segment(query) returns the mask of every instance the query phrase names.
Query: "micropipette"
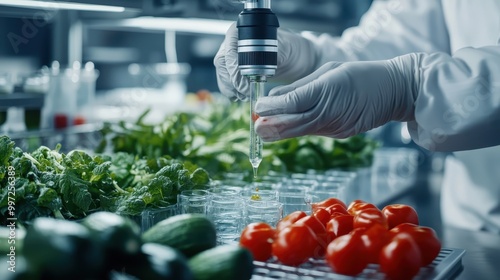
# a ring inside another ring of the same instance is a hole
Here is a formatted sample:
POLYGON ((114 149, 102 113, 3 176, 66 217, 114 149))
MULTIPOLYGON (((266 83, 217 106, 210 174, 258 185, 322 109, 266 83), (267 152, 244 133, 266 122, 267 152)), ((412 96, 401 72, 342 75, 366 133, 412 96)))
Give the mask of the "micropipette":
POLYGON ((279 24, 277 17, 272 11, 270 0, 241 0, 244 4, 244 9, 239 15, 237 23, 238 33, 238 64, 241 74, 249 79, 251 88, 250 97, 251 114, 250 129, 250 144, 249 159, 252 165, 255 178, 257 175, 257 170, 262 160, 262 141, 255 131, 254 123, 258 117, 254 112, 256 100, 263 94, 264 83, 268 77, 273 76, 277 68, 277 56, 278 48, 277 31, 279 24))

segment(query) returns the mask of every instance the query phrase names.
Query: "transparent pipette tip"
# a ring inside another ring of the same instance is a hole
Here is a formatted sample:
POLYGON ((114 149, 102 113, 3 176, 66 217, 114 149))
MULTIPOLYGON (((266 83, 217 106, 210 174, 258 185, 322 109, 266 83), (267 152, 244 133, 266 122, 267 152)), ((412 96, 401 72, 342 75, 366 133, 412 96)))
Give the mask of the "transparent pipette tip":
POLYGON ((250 158, 250 162, 253 168, 253 172, 255 180, 257 178, 258 168, 262 160, 262 158, 250 158))
POLYGON ((258 98, 262 96, 263 84, 266 80, 265 76, 256 75, 249 77, 251 82, 250 105, 250 144, 249 159, 252 166, 253 167, 254 179, 257 179, 258 168, 262 160, 262 144, 261 140, 255 131, 255 121, 254 117, 255 111, 255 104, 258 98))

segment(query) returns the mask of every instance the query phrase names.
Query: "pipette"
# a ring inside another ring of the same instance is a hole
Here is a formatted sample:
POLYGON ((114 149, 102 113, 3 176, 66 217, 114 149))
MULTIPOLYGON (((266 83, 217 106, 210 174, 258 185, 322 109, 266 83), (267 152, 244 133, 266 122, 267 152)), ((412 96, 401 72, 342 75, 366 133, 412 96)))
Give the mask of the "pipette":
POLYGON ((270 0, 241 0, 244 4, 244 9, 239 15, 237 23, 238 33, 238 64, 241 74, 249 79, 251 89, 250 94, 251 117, 250 126, 250 142, 249 159, 254 171, 254 177, 256 177, 258 168, 262 160, 262 141, 255 131, 254 123, 258 117, 254 112, 256 100, 263 95, 264 83, 268 77, 273 76, 277 68, 277 54, 278 50, 277 31, 279 24, 277 17, 272 11, 270 0))
POLYGON ((257 174, 258 168, 262 160, 262 152, 263 144, 261 139, 255 131, 255 122, 258 118, 258 116, 255 112, 255 106, 256 102, 262 95, 264 84, 266 80, 266 76, 251 76, 250 79, 250 129, 250 143, 249 156, 250 162, 253 168, 254 178, 257 178, 257 174))

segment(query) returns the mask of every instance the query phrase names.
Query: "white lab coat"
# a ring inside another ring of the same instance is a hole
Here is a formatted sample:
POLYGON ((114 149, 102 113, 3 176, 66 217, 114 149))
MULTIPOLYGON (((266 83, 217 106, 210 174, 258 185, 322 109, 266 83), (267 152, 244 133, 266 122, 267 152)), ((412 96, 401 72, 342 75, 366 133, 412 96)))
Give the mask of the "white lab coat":
POLYGON ((500 0, 396 0, 392 1, 375 1, 358 26, 348 29, 338 38, 323 34, 313 40, 320 47, 319 64, 332 60, 345 61, 389 59, 396 56, 414 52, 426 53, 418 68, 416 76, 419 95, 415 103, 415 121, 408 124, 412 138, 418 144, 430 150, 457 151, 446 162, 441 204, 442 219, 445 224, 476 230, 486 230, 500 233, 500 146, 485 148, 500 143, 500 0), (486 117, 490 122, 483 122, 486 117))

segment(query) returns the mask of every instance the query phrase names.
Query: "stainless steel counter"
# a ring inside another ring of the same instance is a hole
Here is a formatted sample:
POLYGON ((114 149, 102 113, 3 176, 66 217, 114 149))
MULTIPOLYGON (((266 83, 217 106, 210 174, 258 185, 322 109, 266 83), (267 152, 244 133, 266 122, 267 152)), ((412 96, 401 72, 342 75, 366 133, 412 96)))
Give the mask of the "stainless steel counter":
POLYGON ((444 247, 453 248, 460 248, 466 250, 465 254, 462 259, 463 268, 461 272, 457 275, 455 279, 460 279, 469 280, 473 279, 480 280, 499 279, 500 275, 500 235, 484 232, 479 232, 460 229, 448 227, 444 227, 441 240, 444 247))

